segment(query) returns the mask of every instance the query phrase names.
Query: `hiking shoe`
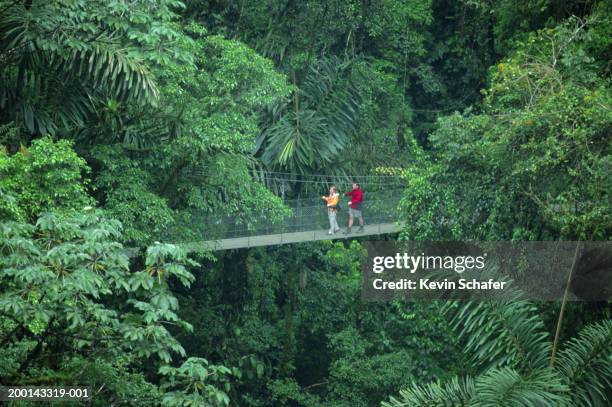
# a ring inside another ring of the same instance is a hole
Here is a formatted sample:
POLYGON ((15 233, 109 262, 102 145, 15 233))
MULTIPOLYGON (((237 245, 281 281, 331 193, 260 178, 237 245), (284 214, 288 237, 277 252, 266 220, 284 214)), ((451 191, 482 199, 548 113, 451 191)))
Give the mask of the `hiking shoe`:
POLYGON ((359 233, 360 232, 364 232, 364 226, 360 226, 357 232, 359 233))
POLYGON ((346 234, 351 234, 351 229, 349 228, 347 228, 346 231, 343 232, 343 234, 348 235, 346 234))

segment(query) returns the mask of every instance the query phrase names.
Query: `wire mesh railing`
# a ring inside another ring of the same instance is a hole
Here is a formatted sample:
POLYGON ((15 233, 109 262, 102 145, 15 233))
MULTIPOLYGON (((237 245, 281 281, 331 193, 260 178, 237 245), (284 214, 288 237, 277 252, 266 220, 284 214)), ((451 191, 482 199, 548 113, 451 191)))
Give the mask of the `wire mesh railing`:
MULTIPOLYGON (((217 216, 208 214, 202 220, 206 225, 208 240, 258 236, 265 235, 281 234, 329 229, 328 213, 325 202, 319 198, 310 198, 285 201, 284 204, 289 208, 288 215, 272 221, 268 216, 258 216, 247 219, 241 217, 228 215, 217 216)), ((402 196, 401 191, 392 191, 388 193, 378 193, 370 197, 366 196, 361 208, 365 223, 370 225, 395 222, 398 218, 397 213, 397 207, 402 196)), ((340 199, 339 209, 337 213, 337 220, 340 227, 345 227, 348 222, 349 213, 348 198, 340 199)), ((358 225, 357 220, 354 225, 358 225)))
MULTIPOLYGON (((310 192, 318 190, 327 190, 333 185, 337 186, 340 190, 350 189, 353 183, 357 183, 369 191, 377 191, 387 189, 403 188, 405 181, 401 176, 396 175, 374 174, 359 175, 338 173, 336 174, 300 174, 288 172, 272 171, 261 169, 250 169, 249 173, 252 179, 265 185, 267 189, 281 196, 304 192, 310 192)), ((205 179, 218 172, 218 169, 205 165, 195 168, 185 168, 182 173, 182 176, 197 179, 205 179)))

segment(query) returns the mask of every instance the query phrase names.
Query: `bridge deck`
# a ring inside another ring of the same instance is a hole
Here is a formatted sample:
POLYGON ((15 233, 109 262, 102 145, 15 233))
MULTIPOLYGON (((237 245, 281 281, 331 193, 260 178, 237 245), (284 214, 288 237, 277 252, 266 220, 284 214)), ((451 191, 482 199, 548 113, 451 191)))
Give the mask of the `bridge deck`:
POLYGON ((206 241, 190 243, 186 246, 189 251, 208 250, 222 250, 253 247, 274 245, 312 241, 338 239, 343 239, 356 237, 394 233, 399 231, 400 227, 395 223, 379 223, 377 224, 365 225, 363 232, 358 232, 358 226, 353 226, 352 233, 347 235, 342 233, 347 229, 343 227, 338 233, 332 235, 328 235, 326 230, 318 230, 298 232, 263 235, 259 235, 243 237, 222 239, 215 241, 206 241))

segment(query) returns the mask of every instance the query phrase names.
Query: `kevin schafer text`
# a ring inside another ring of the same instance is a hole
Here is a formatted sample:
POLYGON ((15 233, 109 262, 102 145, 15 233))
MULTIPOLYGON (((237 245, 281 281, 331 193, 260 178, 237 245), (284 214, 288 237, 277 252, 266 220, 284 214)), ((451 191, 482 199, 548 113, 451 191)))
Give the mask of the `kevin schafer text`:
POLYGON ((373 285, 374 289, 379 290, 503 290, 509 282, 503 281, 497 281, 493 279, 484 280, 470 279, 460 279, 457 281, 452 281, 445 279, 442 281, 437 281, 426 278, 411 279, 404 278, 394 281, 386 281, 382 279, 373 279, 373 285))

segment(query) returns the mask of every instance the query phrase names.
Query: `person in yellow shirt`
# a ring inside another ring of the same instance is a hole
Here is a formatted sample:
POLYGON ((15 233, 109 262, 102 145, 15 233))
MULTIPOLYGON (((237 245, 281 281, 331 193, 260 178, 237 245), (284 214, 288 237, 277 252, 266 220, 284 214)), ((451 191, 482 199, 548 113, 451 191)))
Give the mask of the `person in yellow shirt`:
POLYGON ((339 194, 336 187, 332 186, 329 192, 329 196, 322 196, 321 198, 326 201, 327 205, 328 216, 330 225, 330 228, 327 234, 331 235, 335 233, 340 230, 337 220, 337 209, 339 201, 339 194))

